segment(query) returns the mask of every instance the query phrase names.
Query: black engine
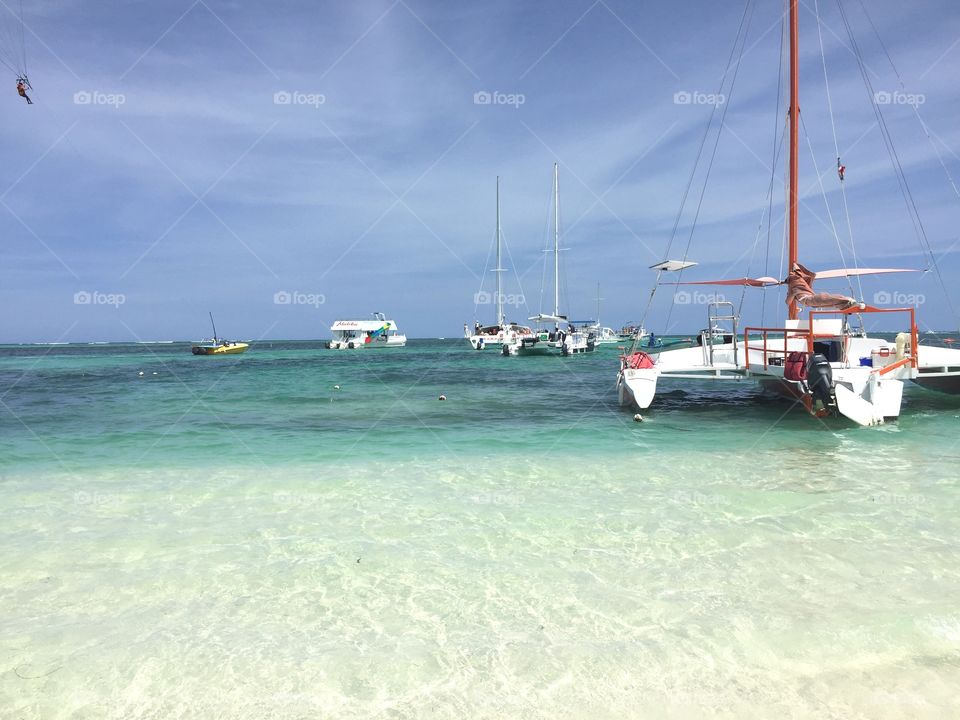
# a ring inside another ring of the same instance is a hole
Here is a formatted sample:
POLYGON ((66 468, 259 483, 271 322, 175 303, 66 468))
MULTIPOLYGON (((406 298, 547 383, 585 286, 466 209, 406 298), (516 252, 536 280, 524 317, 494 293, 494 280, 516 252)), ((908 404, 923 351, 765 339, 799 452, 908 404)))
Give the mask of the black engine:
POLYGON ((828 408, 834 404, 832 368, 827 358, 822 354, 813 354, 809 360, 807 368, 807 383, 813 397, 815 408, 819 401, 822 408, 828 408))

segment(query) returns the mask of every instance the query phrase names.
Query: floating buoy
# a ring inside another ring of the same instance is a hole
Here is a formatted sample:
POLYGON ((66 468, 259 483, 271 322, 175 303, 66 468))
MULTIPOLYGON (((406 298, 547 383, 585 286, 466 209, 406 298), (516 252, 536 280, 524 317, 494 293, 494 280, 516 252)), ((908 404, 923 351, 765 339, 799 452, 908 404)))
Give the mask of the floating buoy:
POLYGON ((438 399, 441 401, 445 401, 446 399, 445 395, 441 394, 438 399))
POLYGON ((643 416, 638 413, 634 415, 633 420, 636 422, 643 422, 644 420, 643 416))
POLYGON ((138 374, 138 376, 143 376, 144 374, 144 372, 143 371, 139 371, 138 374))
POLYGON ((341 385, 335 385, 334 384, 333 389, 339 391, 341 389, 340 386, 341 385))

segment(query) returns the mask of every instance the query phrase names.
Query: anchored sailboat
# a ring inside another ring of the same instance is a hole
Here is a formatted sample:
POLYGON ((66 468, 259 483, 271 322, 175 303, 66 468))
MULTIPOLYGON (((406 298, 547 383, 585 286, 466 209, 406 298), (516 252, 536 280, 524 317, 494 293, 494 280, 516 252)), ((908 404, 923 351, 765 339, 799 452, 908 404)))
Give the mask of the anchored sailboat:
POLYGON ((191 347, 192 354, 197 355, 215 355, 238 354, 245 352, 250 347, 248 343, 229 341, 218 337, 211 311, 209 314, 213 331, 213 336, 212 340, 202 340, 191 347))
POLYGON ((592 329, 582 326, 578 327, 569 321, 566 315, 561 315, 559 307, 559 182, 558 164, 555 163, 553 189, 554 200, 553 247, 553 275, 554 301, 552 314, 541 313, 527 319, 540 324, 554 324, 553 330, 540 330, 529 335, 524 335, 514 329, 505 334, 502 349, 503 355, 544 355, 554 351, 559 351, 564 355, 580 354, 593 351, 595 347, 595 335, 592 329))
MULTIPOLYGON (((783 327, 738 327, 739 318, 731 302, 719 301, 708 304, 708 328, 692 347, 662 351, 654 357, 640 350, 635 342, 631 352, 622 357, 617 383, 620 404, 645 409, 655 400, 659 380, 690 381, 739 381, 751 377, 770 389, 800 398, 810 412, 819 416, 840 414, 862 425, 875 425, 899 416, 905 380, 931 388, 960 395, 960 350, 919 345, 915 308, 877 308, 847 296, 813 291, 814 280, 884 273, 901 273, 907 269, 843 269, 812 272, 800 263, 798 222, 799 58, 799 0, 788 0, 790 49, 789 170, 787 210, 788 230, 788 273, 786 278, 750 277, 681 284, 705 284, 762 288, 785 284, 788 319, 783 327), (850 328, 851 315, 887 313, 905 320, 904 330, 891 342, 850 328), (808 310, 806 319, 800 318, 801 306, 808 310)), ((695 264, 684 260, 668 260, 652 267, 660 272, 680 271, 695 264)))
POLYGON ((473 331, 465 324, 464 329, 464 335, 474 350, 482 350, 488 347, 501 346, 507 333, 512 332, 520 336, 532 336, 532 329, 513 323, 507 323, 504 311, 504 295, 502 289, 502 273, 506 271, 502 266, 501 258, 502 238, 500 212, 500 179, 497 175, 496 182, 496 267, 492 270, 496 275, 496 295, 495 299, 496 315, 496 324, 488 326, 482 326, 478 323, 474 326, 473 331))

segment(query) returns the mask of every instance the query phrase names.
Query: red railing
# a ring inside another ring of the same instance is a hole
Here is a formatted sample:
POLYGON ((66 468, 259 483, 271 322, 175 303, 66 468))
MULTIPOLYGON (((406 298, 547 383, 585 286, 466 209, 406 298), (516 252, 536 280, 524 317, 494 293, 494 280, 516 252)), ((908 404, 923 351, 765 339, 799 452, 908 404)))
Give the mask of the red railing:
POLYGON ((815 316, 824 315, 839 315, 906 312, 910 317, 911 350, 909 355, 898 361, 876 370, 882 375, 907 364, 917 368, 918 329, 916 324, 914 308, 877 308, 869 307, 861 309, 856 307, 843 311, 821 311, 811 310, 808 315, 808 327, 791 329, 763 327, 748 327, 744 329, 744 345, 746 357, 745 366, 750 369, 750 350, 761 350, 763 354, 763 368, 767 370, 770 354, 786 357, 789 339, 806 338, 808 353, 813 353, 815 339, 832 339, 840 337, 844 338, 844 358, 847 353, 847 337, 830 333, 815 334, 813 330, 815 316), (757 345, 750 346, 750 333, 762 335, 762 347, 757 345), (772 339, 778 343, 782 340, 782 349, 770 347, 772 341, 768 336, 772 333, 783 336, 772 339))

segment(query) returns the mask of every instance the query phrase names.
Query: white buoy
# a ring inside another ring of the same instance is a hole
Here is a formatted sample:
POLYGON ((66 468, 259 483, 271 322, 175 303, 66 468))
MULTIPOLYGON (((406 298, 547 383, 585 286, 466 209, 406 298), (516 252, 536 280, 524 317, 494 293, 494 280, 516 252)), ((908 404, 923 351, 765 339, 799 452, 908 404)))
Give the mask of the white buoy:
POLYGON ((441 394, 438 399, 441 401, 445 401, 446 399, 445 395, 441 394))
POLYGON ((138 376, 143 376, 144 374, 144 372, 143 371, 139 371, 138 374, 138 376))
POLYGON ((643 416, 638 413, 634 415, 633 420, 636 422, 643 422, 644 420, 643 416))
POLYGON ((341 389, 340 386, 341 385, 335 385, 334 384, 333 389, 339 391, 341 389))

